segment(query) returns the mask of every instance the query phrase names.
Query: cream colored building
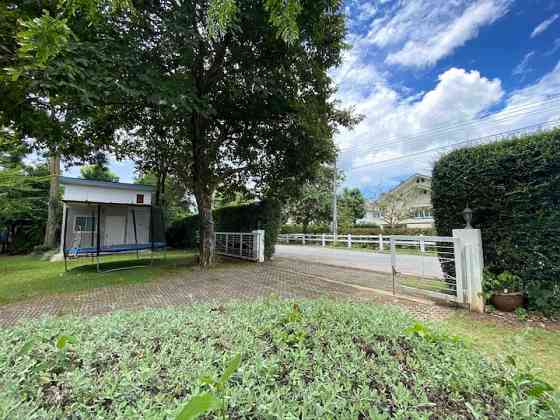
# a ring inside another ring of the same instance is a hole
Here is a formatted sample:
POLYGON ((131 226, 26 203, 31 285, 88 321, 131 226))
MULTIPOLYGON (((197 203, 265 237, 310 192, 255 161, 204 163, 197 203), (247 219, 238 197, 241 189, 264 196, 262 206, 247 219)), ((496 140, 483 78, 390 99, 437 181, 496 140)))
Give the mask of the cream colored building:
POLYGON ((431 192, 431 177, 419 174, 415 174, 402 182, 395 188, 381 195, 379 199, 366 204, 366 217, 358 221, 359 224, 375 224, 383 227, 393 225, 405 226, 408 228, 416 228, 420 229, 433 228, 434 222, 432 215, 431 192))

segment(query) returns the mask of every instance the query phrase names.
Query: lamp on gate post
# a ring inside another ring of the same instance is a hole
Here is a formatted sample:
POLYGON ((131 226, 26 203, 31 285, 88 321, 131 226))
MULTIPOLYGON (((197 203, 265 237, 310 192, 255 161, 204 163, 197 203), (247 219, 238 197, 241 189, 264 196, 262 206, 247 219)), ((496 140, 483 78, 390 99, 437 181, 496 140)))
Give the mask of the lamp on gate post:
POLYGON ((473 210, 469 208, 468 203, 465 209, 462 212, 463 217, 466 223, 465 229, 471 229, 473 228, 471 224, 472 220, 473 212, 473 210))

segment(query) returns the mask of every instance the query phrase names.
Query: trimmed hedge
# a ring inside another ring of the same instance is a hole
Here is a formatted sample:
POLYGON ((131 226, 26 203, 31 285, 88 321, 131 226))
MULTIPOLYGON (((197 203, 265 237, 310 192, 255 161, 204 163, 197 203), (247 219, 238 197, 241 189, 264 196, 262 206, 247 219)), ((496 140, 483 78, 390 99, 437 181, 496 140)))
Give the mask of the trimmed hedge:
MULTIPOLYGON (((279 202, 272 199, 266 199, 259 202, 238 206, 233 206, 221 208, 213 211, 215 231, 236 232, 250 232, 254 230, 261 229, 265 230, 265 257, 270 258, 274 253, 274 249, 280 229, 281 209, 279 202)), ((167 230, 167 242, 171 247, 178 248, 194 248, 199 246, 199 217, 196 215, 181 219, 173 223, 167 230)))
POLYGON ((453 229, 465 227, 461 213, 467 204, 474 210, 473 225, 482 231, 485 265, 492 272, 511 271, 521 276, 529 298, 529 306, 541 310, 560 310, 560 129, 488 145, 454 151, 438 161, 434 169, 432 181, 432 200, 437 232, 441 235, 449 235, 453 229))
MULTIPOLYGON (((349 233, 353 235, 376 235, 380 234, 387 235, 435 235, 435 229, 412 229, 404 227, 399 227, 391 228, 387 227, 382 230, 380 227, 368 225, 361 225, 354 227, 345 229, 341 228, 337 232, 342 235, 349 233)), ((288 225, 286 224, 281 227, 281 234, 299 234, 303 233, 303 229, 302 225, 292 224, 288 225)), ((308 234, 320 234, 324 233, 329 234, 331 233, 330 227, 326 225, 309 225, 307 231, 308 234)))

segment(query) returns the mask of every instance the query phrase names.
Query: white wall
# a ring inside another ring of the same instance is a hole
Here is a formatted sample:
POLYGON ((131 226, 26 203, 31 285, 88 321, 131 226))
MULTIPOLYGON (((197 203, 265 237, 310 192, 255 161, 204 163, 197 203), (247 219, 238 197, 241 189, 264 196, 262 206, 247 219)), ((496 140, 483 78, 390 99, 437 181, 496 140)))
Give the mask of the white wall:
POLYGON ((137 194, 144 194, 144 205, 151 205, 151 192, 147 191, 142 191, 121 189, 105 187, 99 187, 80 185, 68 185, 64 185, 64 201, 82 201, 98 203, 132 204, 137 204, 137 194))

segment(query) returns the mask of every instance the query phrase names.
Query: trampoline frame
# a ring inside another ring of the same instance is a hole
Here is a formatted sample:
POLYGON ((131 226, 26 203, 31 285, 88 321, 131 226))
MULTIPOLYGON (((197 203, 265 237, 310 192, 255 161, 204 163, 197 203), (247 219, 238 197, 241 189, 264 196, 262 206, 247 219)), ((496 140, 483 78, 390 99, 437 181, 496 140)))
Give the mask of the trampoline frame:
MULTIPOLYGON (((68 212, 68 205, 65 209, 64 221, 63 244, 62 248, 64 260, 65 272, 68 272, 69 251, 75 250, 74 256, 77 260, 81 257, 91 257, 93 263, 95 257, 96 269, 97 273, 105 273, 145 267, 149 265, 137 265, 105 270, 100 269, 101 262, 100 259, 103 255, 109 255, 131 253, 136 253, 137 259, 140 259, 140 251, 150 250, 150 265, 153 265, 154 254, 157 249, 163 249, 163 258, 167 259, 166 242, 154 242, 154 225, 153 220, 154 214, 152 205, 141 205, 117 203, 86 202, 78 201, 64 201, 64 204, 71 203, 90 206, 93 205, 97 207, 97 213, 92 232, 92 246, 85 248, 67 248, 68 212), (135 210, 132 210, 132 219, 135 244, 128 244, 114 245, 107 247, 102 247, 100 233, 101 207, 110 207, 119 206, 144 208, 149 207, 150 211, 149 228, 150 242, 139 244, 138 239, 135 210), (96 233, 96 245, 93 244, 93 233, 96 233)), ((165 227, 163 213, 161 213, 162 222, 162 226, 165 227)))

